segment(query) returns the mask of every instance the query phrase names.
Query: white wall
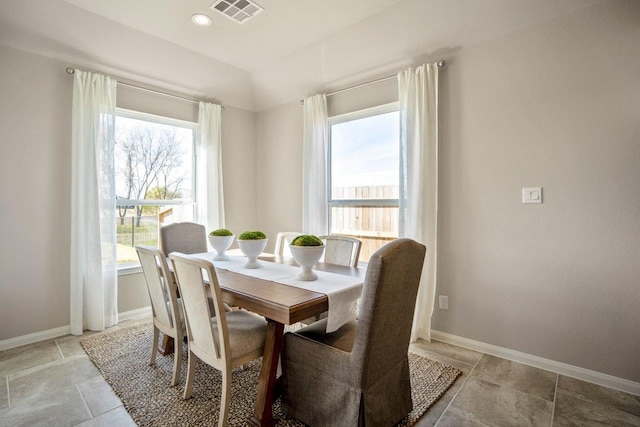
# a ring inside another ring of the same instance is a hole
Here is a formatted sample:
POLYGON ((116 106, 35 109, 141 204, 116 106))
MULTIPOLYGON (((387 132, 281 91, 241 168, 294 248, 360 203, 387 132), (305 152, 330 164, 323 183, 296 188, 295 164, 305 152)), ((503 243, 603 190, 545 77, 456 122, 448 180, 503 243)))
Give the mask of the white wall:
POLYGON ((281 231, 301 231, 302 225, 302 203, 301 199, 302 189, 302 107, 298 100, 285 105, 260 113, 257 120, 256 146, 257 154, 257 218, 256 227, 267 234, 269 238, 267 250, 271 252, 274 248, 276 234, 281 231))
POLYGON ((222 137, 223 145, 222 149, 225 208, 225 225, 237 235, 246 229, 255 229, 257 220, 256 169, 256 113, 229 107, 222 112, 222 137))
POLYGON ((578 366, 639 382, 640 374, 640 199, 638 192, 640 181, 640 3, 618 2, 589 9, 510 36, 462 50, 449 61, 442 82, 442 103, 438 294, 449 296, 449 311, 435 309, 433 328, 444 332, 578 366), (522 205, 521 187, 543 186, 543 205, 522 205))
MULTIPOLYGON (((0 341, 69 325, 70 178, 72 77, 65 73, 67 64, 37 55, 5 47, 0 45, 0 130, 2 149, 0 160, 0 234, 3 248, 0 258, 0 341)), ((228 107, 222 114, 225 197, 228 227, 242 229, 254 226, 256 206, 255 197, 255 113, 228 107)), ((118 106, 197 122, 197 105, 118 87, 118 106)), ((148 298, 141 273, 121 277, 119 281, 119 311, 123 312, 148 306, 148 298)))
MULTIPOLYGON (((432 327, 439 331, 640 382, 640 261, 640 127, 640 3, 615 1, 511 35, 464 49, 445 57, 448 65, 441 73, 440 184, 438 294, 449 296, 449 311, 435 310, 432 327), (521 187, 543 186, 544 204, 521 205, 521 187)), ((271 163, 282 158, 290 167, 259 169, 259 197, 264 227, 272 232, 299 225, 301 169, 294 164, 300 155, 302 113, 297 102, 259 114, 258 153, 271 163)), ((341 113, 358 105, 367 106, 377 95, 380 103, 388 102, 388 91, 375 85, 339 95, 352 97, 352 101, 338 101, 330 110, 341 113)))
POLYGON ((70 122, 72 81, 65 72, 62 65, 54 61, 0 46, 0 143, 2 147, 0 158, 0 231, 2 251, 0 258, 0 340, 58 327, 69 324, 70 176, 71 140, 70 122))

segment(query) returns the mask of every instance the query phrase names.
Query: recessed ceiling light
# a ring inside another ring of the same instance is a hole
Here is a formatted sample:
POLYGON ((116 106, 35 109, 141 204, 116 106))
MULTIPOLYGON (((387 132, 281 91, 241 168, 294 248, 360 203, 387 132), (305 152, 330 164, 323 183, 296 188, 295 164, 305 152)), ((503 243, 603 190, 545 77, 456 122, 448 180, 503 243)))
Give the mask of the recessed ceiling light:
POLYGON ((202 26, 206 26, 211 24, 211 18, 205 14, 197 13, 193 15, 192 16, 192 21, 196 24, 202 26))

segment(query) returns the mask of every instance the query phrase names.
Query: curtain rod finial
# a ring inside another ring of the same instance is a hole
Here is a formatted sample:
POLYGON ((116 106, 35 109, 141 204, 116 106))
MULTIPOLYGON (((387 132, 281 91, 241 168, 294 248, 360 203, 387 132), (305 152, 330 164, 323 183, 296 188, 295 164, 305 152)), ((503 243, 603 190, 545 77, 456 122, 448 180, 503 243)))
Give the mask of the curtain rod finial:
POLYGON ((75 70, 73 68, 69 67, 67 68, 65 69, 67 70, 65 70, 67 74, 74 74, 75 72, 75 70))
POLYGON ((444 60, 439 60, 441 61, 437 61, 436 65, 441 68, 444 68, 446 65, 446 61, 444 60))

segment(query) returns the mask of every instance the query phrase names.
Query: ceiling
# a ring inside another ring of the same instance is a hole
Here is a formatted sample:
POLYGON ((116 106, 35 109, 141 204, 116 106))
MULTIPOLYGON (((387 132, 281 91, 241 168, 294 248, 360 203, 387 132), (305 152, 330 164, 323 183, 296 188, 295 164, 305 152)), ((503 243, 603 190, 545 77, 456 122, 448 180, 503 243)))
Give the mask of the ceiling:
POLYGON ((401 68, 427 60, 445 58, 456 50, 510 33, 605 0, 256 0, 265 10, 244 24, 238 24, 208 8, 215 0, 1 0, 0 5, 0 44, 55 58, 72 65, 108 73, 118 78, 198 97, 207 97, 221 103, 252 111, 261 111, 321 91, 332 90, 395 73, 401 68), (191 15, 197 12, 208 14, 213 22, 209 27, 197 27, 191 21, 191 15))

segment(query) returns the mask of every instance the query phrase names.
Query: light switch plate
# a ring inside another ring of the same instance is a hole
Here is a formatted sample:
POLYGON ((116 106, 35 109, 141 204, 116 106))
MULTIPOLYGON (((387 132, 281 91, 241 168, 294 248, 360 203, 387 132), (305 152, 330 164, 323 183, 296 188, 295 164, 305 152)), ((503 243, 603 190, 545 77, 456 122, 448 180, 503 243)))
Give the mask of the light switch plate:
POLYGON ((439 308, 443 310, 448 310, 448 296, 439 295, 439 308))
POLYGON ((542 187, 530 187, 528 188, 522 188, 522 204, 537 203, 542 203, 542 187))

